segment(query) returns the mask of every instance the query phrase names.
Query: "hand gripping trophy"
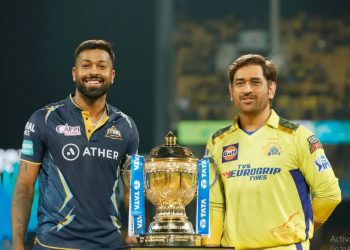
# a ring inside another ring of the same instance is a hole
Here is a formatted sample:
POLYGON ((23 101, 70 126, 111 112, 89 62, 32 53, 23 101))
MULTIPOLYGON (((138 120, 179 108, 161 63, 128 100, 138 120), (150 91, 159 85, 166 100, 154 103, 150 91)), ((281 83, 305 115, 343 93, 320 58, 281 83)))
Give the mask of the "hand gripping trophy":
POLYGON ((209 191, 210 187, 209 176, 209 168, 210 166, 208 156, 199 161, 188 148, 180 146, 176 144, 176 138, 172 132, 169 132, 165 138, 165 144, 152 149, 149 157, 145 159, 143 156, 133 155, 131 159, 130 171, 124 171, 124 180, 129 180, 130 190, 129 231, 129 236, 139 236, 143 245, 150 246, 196 246, 200 245, 200 235, 209 235, 209 191), (185 210, 185 206, 191 202, 197 192, 196 231, 194 231, 192 224, 188 220, 185 210), (156 211, 154 219, 149 225, 147 233, 145 231, 145 201, 144 194, 151 203, 155 205, 156 211), (129 179, 126 175, 131 172, 129 179))

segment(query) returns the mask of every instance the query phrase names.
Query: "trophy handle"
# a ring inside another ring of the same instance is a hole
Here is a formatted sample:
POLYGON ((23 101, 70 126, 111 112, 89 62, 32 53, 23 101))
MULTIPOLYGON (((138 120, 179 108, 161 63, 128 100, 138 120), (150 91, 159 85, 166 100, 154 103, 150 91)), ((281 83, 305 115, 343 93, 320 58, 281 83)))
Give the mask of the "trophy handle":
POLYGON ((126 155, 123 162, 122 163, 122 167, 121 171, 122 173, 122 180, 125 186, 129 188, 130 188, 130 184, 131 172, 130 167, 131 169, 131 156, 127 155, 126 155))
POLYGON ((209 158, 210 166, 211 167, 213 167, 215 171, 215 177, 213 182, 210 186, 211 189, 216 183, 218 179, 218 166, 214 159, 211 157, 207 157, 209 158))

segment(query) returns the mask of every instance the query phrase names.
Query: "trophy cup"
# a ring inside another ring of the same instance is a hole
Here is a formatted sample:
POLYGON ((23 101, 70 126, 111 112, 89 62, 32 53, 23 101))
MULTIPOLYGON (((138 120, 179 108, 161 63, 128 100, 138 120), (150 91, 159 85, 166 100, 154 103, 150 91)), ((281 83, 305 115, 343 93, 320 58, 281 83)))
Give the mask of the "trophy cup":
POLYGON ((134 228, 139 227, 141 228, 145 223, 140 214, 142 214, 139 204, 143 202, 141 195, 143 190, 146 197, 156 208, 154 219, 149 225, 147 233, 140 232, 132 235, 140 235, 141 243, 148 246, 196 246, 200 245, 200 235, 204 232, 197 229, 197 234, 194 229, 186 214, 185 206, 188 205, 197 193, 197 183, 199 176, 198 170, 202 165, 206 168, 202 171, 208 179, 201 180, 200 186, 207 191, 207 195, 199 204, 197 199, 197 215, 199 205, 200 214, 207 214, 205 219, 197 217, 198 223, 197 227, 202 226, 208 228, 209 220, 209 164, 198 164, 205 160, 198 160, 192 153, 190 149, 180 146, 176 144, 176 138, 172 132, 169 132, 165 138, 165 144, 152 149, 149 157, 143 160, 142 155, 140 159, 132 158, 131 163, 131 191, 130 204, 131 210, 130 214, 135 215, 130 219, 135 221, 128 225, 134 228), (137 176, 142 164, 144 165, 138 177, 137 176))

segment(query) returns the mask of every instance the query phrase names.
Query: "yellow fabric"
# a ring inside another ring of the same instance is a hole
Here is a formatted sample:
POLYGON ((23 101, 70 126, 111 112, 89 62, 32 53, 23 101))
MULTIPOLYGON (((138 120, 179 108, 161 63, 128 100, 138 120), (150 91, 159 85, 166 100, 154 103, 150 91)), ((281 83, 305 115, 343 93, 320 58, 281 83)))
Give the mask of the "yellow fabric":
POLYGON ((45 248, 49 249, 64 250, 76 250, 78 249, 70 248, 62 248, 51 246, 44 244, 36 237, 34 243, 34 244, 38 244, 45 248))
POLYGON ((329 198, 325 198, 315 197, 312 201, 312 206, 314 214, 314 221, 318 222, 319 223, 324 223, 329 217, 334 210, 336 206, 340 201, 341 197, 337 195, 334 197, 329 198))
POLYGON ((209 138, 207 145, 208 155, 214 159, 218 167, 219 177, 218 182, 211 190, 211 238, 203 241, 203 243, 216 242, 221 238, 221 245, 227 247, 234 247, 238 249, 255 249, 282 246, 286 249, 296 249, 295 243, 304 242, 303 245, 308 245, 308 241, 313 235, 313 221, 307 220, 298 189, 304 188, 303 203, 308 204, 309 217, 311 213, 311 199, 308 191, 312 192, 315 197, 340 197, 340 191, 338 181, 326 160, 323 148, 318 148, 312 151, 308 140, 312 135, 311 131, 302 126, 296 127, 292 125, 281 124, 279 116, 273 111, 266 124, 250 136, 239 128, 237 117, 231 127, 213 137, 209 138), (223 150, 226 146, 231 146, 226 157, 229 161, 224 162, 223 150), (223 234, 218 236, 215 232, 218 225, 223 225, 223 234), (316 162, 320 162, 321 156, 325 167, 320 170, 316 162), (302 177, 297 183, 292 174, 302 177), (223 215, 217 215, 220 211, 223 215))
POLYGON ((29 161, 28 160, 20 159, 20 161, 28 162, 29 163, 37 165, 41 165, 41 163, 29 161))
POLYGON ((211 204, 210 215, 211 220, 210 237, 202 239, 202 245, 207 246, 220 246, 221 242, 221 238, 223 231, 224 211, 221 209, 216 209, 213 204, 211 204))
POLYGON ((79 105, 77 105, 72 97, 72 95, 70 95, 70 98, 73 104, 77 107, 82 110, 81 112, 83 119, 84 122, 87 139, 89 140, 91 136, 98 128, 102 126, 108 121, 109 117, 105 112, 100 119, 97 124, 96 123, 94 128, 93 120, 92 119, 89 111, 83 110, 82 109, 79 105))
MULTIPOLYGON (((293 245, 281 246, 265 248, 260 248, 254 250, 296 250, 298 249, 295 244, 291 244, 293 245)), ((310 249, 310 245, 309 241, 307 241, 300 243, 301 245, 301 249, 306 250, 310 249)))
POLYGON ((104 117, 101 117, 103 118, 99 120, 95 127, 93 126, 93 122, 91 117, 89 111, 83 111, 81 112, 82 114, 85 126, 86 135, 88 139, 89 140, 94 131, 95 131, 100 127, 106 123, 109 118, 109 116, 108 115, 104 115, 104 117))

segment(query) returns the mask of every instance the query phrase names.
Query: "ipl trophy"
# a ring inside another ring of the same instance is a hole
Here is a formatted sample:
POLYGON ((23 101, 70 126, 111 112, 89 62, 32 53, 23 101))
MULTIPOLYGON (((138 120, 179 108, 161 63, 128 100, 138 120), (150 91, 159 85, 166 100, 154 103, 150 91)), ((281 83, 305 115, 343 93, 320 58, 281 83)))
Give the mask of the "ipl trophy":
POLYGON ((201 160, 197 159, 188 148, 180 146, 176 144, 176 138, 172 132, 169 132, 165 138, 165 144, 152 149, 149 157, 145 159, 141 156, 133 155, 131 160, 129 228, 129 236, 139 236, 143 244, 149 246, 196 246, 200 245, 200 235, 209 235, 209 161, 207 157, 201 160), (185 206, 190 203, 197 193, 196 232, 186 216, 185 206), (146 233, 145 229, 145 212, 144 205, 145 199, 143 195, 154 205, 156 209, 154 219, 150 224, 146 233))

